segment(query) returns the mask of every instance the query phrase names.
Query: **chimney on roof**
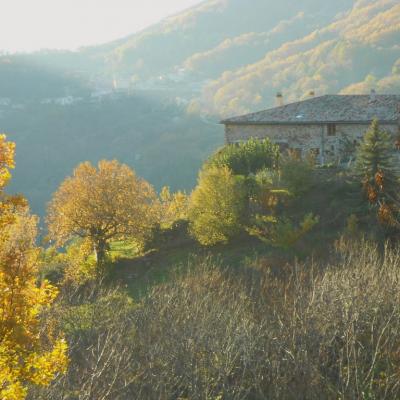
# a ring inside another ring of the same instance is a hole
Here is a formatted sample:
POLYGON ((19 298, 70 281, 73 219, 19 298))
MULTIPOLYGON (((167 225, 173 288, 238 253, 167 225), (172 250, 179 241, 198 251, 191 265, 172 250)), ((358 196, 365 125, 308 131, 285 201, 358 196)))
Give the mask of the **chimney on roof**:
POLYGON ((372 103, 376 101, 376 91, 375 89, 371 89, 370 96, 370 103, 372 103))
POLYGON ((283 96, 281 92, 278 92, 276 95, 276 103, 278 107, 282 106, 284 105, 283 96))
POLYGON ((309 98, 314 98, 315 96, 315 92, 316 91, 313 90, 309 91, 309 95, 308 93, 309 98))

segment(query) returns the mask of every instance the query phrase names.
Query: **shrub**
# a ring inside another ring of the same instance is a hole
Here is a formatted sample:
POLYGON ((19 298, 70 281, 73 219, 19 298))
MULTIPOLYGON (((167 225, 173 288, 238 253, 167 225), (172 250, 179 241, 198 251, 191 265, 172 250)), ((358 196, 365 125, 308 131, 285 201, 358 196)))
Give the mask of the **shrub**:
POLYGON ((67 378, 60 378, 49 392, 36 393, 35 399, 64 400, 72 398, 89 399, 199 399, 311 399, 396 399, 400 397, 399 375, 400 371, 399 345, 400 317, 400 251, 387 248, 382 256, 375 246, 366 242, 353 243, 340 240, 328 266, 311 263, 288 265, 282 273, 255 263, 234 271, 223 270, 210 259, 196 260, 186 274, 178 276, 170 282, 154 288, 137 307, 124 306, 125 301, 96 301, 72 315, 72 320, 84 320, 71 345, 73 365, 67 378))
POLYGON ((313 166, 310 160, 303 160, 293 155, 288 155, 281 160, 280 166, 281 180, 282 184, 286 187, 291 194, 296 197, 300 196, 308 192, 312 186, 313 182, 313 166))
POLYGON ((235 271, 234 275, 211 266, 209 261, 198 263, 191 272, 171 283, 155 289, 145 301, 136 323, 140 326, 135 341, 135 367, 143 378, 134 385, 133 393, 142 393, 143 398, 156 399, 160 397, 202 399, 206 398, 249 399, 280 398, 290 399, 353 398, 398 398, 400 394, 398 383, 400 364, 398 355, 400 320, 400 294, 398 290, 400 275, 400 252, 387 249, 383 259, 374 245, 363 242, 358 245, 341 241, 330 266, 324 267, 313 264, 295 265, 285 277, 271 275, 270 270, 235 271))
POLYGON ((248 229, 249 233, 257 237, 264 242, 272 246, 287 250, 294 246, 297 242, 313 229, 315 225, 319 223, 319 218, 310 213, 310 214, 305 215, 303 219, 297 227, 291 220, 284 218, 279 218, 272 216, 257 215, 255 219, 255 225, 248 229))
POLYGON ((252 138, 246 142, 235 144, 231 144, 227 145, 214 154, 207 162, 206 166, 228 167, 234 175, 242 175, 246 176, 250 174, 255 173, 263 169, 273 169, 277 167, 279 159, 279 147, 268 139, 260 140, 252 138))
POLYGON ((54 315, 65 330, 67 340, 69 344, 72 364, 65 376, 59 376, 50 388, 41 390, 33 388, 30 398, 36 400, 57 400, 78 399, 93 400, 97 399, 120 400, 128 398, 130 385, 136 376, 133 367, 133 353, 131 349, 135 337, 133 319, 135 307, 131 299, 118 289, 103 290, 98 282, 88 286, 82 291, 73 290, 66 292, 64 287, 63 297, 59 303, 54 315))

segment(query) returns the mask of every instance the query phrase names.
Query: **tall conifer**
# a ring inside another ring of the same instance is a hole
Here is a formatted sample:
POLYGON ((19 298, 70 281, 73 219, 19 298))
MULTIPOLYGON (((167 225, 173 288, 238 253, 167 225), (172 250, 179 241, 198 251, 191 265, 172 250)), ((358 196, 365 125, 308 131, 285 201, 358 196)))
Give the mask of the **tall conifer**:
POLYGON ((377 206, 380 221, 389 225, 398 224, 397 219, 394 215, 398 213, 399 203, 397 197, 398 179, 393 154, 394 148, 393 141, 390 134, 380 129, 378 121, 374 120, 371 126, 365 135, 358 151, 356 163, 357 172, 362 180, 365 192, 370 204, 377 206))

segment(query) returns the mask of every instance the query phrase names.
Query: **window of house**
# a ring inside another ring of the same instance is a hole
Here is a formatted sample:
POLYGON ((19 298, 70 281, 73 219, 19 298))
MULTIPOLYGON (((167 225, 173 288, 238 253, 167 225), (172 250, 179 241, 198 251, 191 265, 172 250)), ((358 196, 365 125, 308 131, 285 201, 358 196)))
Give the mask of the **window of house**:
POLYGON ((335 136, 336 134, 336 125, 334 124, 329 124, 328 127, 328 136, 335 136))

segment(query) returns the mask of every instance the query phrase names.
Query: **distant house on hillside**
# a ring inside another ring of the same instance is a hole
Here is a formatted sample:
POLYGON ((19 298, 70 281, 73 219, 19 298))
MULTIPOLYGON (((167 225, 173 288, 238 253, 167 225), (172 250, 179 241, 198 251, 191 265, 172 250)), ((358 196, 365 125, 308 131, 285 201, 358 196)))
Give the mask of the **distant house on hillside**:
POLYGON ((254 113, 227 119, 221 122, 225 127, 225 139, 227 143, 234 143, 246 140, 251 137, 258 138, 269 138, 280 146, 282 150, 291 149, 303 156, 313 150, 322 164, 330 162, 338 162, 343 159, 350 146, 354 148, 361 139, 375 117, 379 120, 381 128, 391 133, 395 142, 400 136, 400 95, 377 95, 373 90, 370 95, 327 95, 319 97, 313 97, 306 100, 254 113))

